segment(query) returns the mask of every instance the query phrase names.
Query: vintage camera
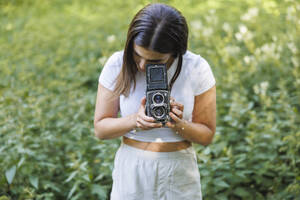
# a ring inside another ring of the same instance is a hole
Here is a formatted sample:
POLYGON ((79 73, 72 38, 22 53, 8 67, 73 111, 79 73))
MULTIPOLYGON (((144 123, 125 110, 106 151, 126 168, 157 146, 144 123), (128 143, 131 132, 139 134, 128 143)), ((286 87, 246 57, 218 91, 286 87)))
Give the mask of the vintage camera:
POLYGON ((168 88, 168 84, 167 69, 165 64, 147 64, 146 67, 146 79, 147 83, 146 92, 146 115, 149 116, 153 117, 157 122, 161 122, 164 124, 170 120, 169 111, 170 113, 170 93, 168 88))

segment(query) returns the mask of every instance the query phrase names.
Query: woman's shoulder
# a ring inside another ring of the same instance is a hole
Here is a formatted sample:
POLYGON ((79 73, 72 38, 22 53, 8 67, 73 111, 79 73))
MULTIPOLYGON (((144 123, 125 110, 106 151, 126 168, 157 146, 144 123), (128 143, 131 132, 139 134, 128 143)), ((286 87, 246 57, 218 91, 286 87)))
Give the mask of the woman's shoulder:
POLYGON ((183 55, 183 59, 196 59, 199 55, 192 52, 188 50, 187 50, 185 54, 183 55))
POLYGON ((116 76, 120 71, 122 67, 123 57, 123 51, 116 51, 109 57, 102 68, 101 74, 104 74, 101 76, 116 76))
POLYGON ((204 66, 208 65, 207 61, 199 54, 194 53, 188 50, 187 50, 185 54, 183 56, 183 63, 186 67, 188 69, 202 68, 204 66))
POLYGON ((119 58, 122 58, 124 53, 124 50, 120 50, 115 52, 111 55, 119 58))
POLYGON ((122 65, 124 51, 122 50, 118 51, 117 51, 112 54, 108 59, 106 63, 106 65, 109 65, 118 66, 122 65))
POLYGON ((105 87, 113 91, 116 77, 117 77, 120 72, 122 67, 123 51, 116 51, 110 56, 104 65, 101 71, 101 73, 98 81, 105 87))
POLYGON ((189 77, 189 80, 194 91, 194 96, 196 96, 201 94, 206 91, 214 85, 215 85, 215 79, 212 71, 209 64, 208 63, 201 55, 193 53, 189 51, 187 51, 185 55, 183 57, 183 68, 185 73, 183 74, 187 77, 189 77))

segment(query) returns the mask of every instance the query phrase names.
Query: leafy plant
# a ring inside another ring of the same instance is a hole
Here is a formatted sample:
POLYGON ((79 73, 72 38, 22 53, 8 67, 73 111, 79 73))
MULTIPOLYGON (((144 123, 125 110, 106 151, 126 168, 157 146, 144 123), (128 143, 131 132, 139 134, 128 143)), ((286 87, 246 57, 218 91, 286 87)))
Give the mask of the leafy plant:
MULTIPOLYGON (((19 0, 9 1, 0 1, 0 163, 0 199, 108 199, 112 183, 111 175, 114 155, 120 143, 120 139, 101 141, 94 137, 93 118, 98 78, 102 67, 109 56, 115 51, 123 48, 129 22, 138 10, 148 3, 147 1, 120 0, 108 1, 100 0, 82 1, 78 0, 50 1, 19 0)), ((299 121, 300 97, 299 23, 300 3, 294 0, 284 1, 267 0, 263 1, 188 1, 167 0, 161 1, 176 7, 186 16, 190 28, 189 43, 190 50, 203 56, 210 64, 217 81, 217 129, 213 143, 207 147, 195 145, 201 177, 203 195, 205 199, 296 199, 300 197, 300 142, 299 121)))

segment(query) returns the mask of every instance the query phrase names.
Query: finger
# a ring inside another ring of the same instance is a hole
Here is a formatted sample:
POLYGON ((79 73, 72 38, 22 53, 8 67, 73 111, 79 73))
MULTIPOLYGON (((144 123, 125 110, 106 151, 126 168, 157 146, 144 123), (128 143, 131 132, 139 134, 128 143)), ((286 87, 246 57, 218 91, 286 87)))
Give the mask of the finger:
POLYGON ((154 118, 146 115, 145 112, 146 97, 143 97, 141 100, 141 105, 138 113, 139 117, 143 118, 145 121, 154 122, 155 120, 154 118))
POLYGON ((142 130, 147 130, 151 128, 144 127, 143 124, 142 124, 138 122, 137 123, 137 127, 142 130))
POLYGON ((146 97, 143 97, 141 100, 141 106, 144 110, 145 109, 146 101, 146 97))
POLYGON ((139 115, 140 119, 142 119, 144 121, 151 122, 155 122, 155 119, 152 117, 145 115, 144 112, 139 115))
POLYGON ((172 101, 171 99, 170 103, 174 106, 183 107, 183 104, 180 103, 175 100, 172 101))
POLYGON ((141 124, 141 129, 146 130, 148 130, 156 128, 161 128, 162 126, 155 123, 151 123, 153 124, 141 124))
POLYGON ((146 104, 146 97, 144 96, 141 100, 141 104, 144 105, 146 104))
POLYGON ((175 128, 175 124, 171 123, 172 122, 167 122, 166 125, 168 128, 175 128))
POLYGON ((172 108, 172 112, 177 115, 181 120, 183 116, 183 112, 180 110, 176 108, 172 108))
POLYGON ((138 121, 137 119, 136 124, 137 129, 138 128, 142 128, 142 126, 138 121))
POLYGON ((145 121, 142 119, 140 118, 137 120, 138 122, 142 127, 143 128, 148 128, 146 129, 153 128, 158 128, 162 127, 162 124, 160 123, 153 123, 145 121))
POLYGON ((151 128, 146 127, 142 124, 139 122, 137 122, 137 127, 142 130, 148 130, 151 128))
POLYGON ((184 107, 184 105, 175 101, 173 102, 172 102, 169 104, 173 107, 178 107, 179 109, 179 110, 183 111, 184 107))
POLYGON ((176 123, 178 123, 182 120, 174 114, 175 113, 170 112, 169 115, 175 122, 176 123))

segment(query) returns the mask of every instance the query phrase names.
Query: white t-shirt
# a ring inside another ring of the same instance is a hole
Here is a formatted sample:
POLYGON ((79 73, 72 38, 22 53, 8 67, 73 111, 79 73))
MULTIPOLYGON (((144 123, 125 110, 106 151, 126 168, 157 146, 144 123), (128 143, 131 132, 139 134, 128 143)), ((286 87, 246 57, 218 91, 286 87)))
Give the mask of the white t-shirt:
MULTIPOLYGON (((181 71, 173 86, 171 93, 171 97, 175 98, 176 101, 184 105, 183 118, 188 121, 192 121, 192 115, 194 104, 194 97, 203 93, 211 88, 215 85, 215 80, 211 68, 204 58, 189 51, 187 51, 183 56, 182 67, 181 71)), ((122 117, 124 117, 134 113, 137 113, 141 103, 141 99, 145 96, 146 88, 146 80, 145 73, 138 71, 136 75, 136 87, 134 91, 132 85, 130 94, 127 98, 123 95, 120 96, 120 113, 122 117)), ((161 128, 157 128, 149 130, 139 131, 132 130, 123 136, 140 141, 151 142, 176 142, 185 140, 181 136, 175 133, 172 129, 165 127, 161 128)), ((117 77, 121 70, 123 59, 123 51, 118 51, 111 56, 105 64, 99 77, 99 81, 103 86, 112 91, 114 89, 116 77, 117 77)), ((168 77, 169 83, 175 72, 178 61, 177 57, 168 70, 168 77)))

